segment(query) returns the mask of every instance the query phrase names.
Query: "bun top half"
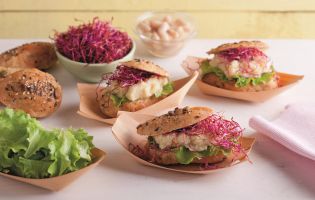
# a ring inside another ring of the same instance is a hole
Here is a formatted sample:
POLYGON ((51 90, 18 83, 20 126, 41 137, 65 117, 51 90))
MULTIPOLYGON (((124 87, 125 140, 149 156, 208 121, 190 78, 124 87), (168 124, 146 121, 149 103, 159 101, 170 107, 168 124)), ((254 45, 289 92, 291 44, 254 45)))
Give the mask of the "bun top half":
POLYGON ((154 136, 163 134, 168 133, 177 129, 183 128, 197 123, 198 122, 205 119, 211 115, 212 113, 212 109, 205 107, 186 107, 184 108, 175 108, 175 110, 171 111, 168 112, 168 113, 158 117, 152 119, 144 123, 140 124, 137 128, 137 133, 141 135, 154 136))
POLYGON ((148 72, 162 76, 167 77, 169 77, 169 73, 165 70, 159 66, 150 61, 142 59, 136 59, 121 63, 121 65, 132 68, 137 69, 148 72))
POLYGON ((264 52, 264 51, 268 49, 268 45, 265 43, 261 41, 239 41, 241 42, 229 43, 223 44, 207 52, 209 54, 217 54, 221 52, 229 49, 242 47, 249 48, 256 48, 264 52))

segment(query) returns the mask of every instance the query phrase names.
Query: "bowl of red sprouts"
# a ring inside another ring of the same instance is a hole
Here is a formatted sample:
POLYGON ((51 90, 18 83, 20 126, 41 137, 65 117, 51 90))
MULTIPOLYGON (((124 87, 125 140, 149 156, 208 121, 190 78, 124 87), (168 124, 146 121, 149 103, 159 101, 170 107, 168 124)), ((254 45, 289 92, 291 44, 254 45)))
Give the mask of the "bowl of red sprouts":
POLYGON ((70 26, 66 32, 55 32, 53 39, 55 43, 56 52, 60 63, 63 67, 77 78, 86 82, 99 82, 103 74, 113 72, 118 64, 132 59, 136 48, 136 44, 127 33, 120 30, 112 25, 112 21, 103 21, 98 18, 94 18, 93 20, 87 23, 83 23, 76 26, 70 26))

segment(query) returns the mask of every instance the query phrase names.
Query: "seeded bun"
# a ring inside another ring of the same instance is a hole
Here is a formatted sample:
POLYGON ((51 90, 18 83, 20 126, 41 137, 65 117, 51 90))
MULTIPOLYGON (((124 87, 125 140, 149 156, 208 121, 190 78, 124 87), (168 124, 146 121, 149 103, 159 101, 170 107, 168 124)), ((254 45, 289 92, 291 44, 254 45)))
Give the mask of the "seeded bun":
POLYGON ((169 77, 169 73, 165 70, 159 66, 150 61, 142 59, 135 59, 133 60, 121 63, 121 65, 136 69, 137 69, 149 72, 162 76, 167 77, 169 77))
POLYGON ((155 96, 149 97, 151 98, 142 99, 130 102, 127 102, 121 105, 119 108, 114 105, 114 103, 111 98, 107 95, 105 94, 109 94, 111 93, 106 93, 106 88, 104 88, 100 90, 97 90, 97 97, 98 95, 97 101, 99 105, 101 112, 107 116, 113 118, 117 117, 117 116, 118 111, 123 111, 134 112, 142 109, 156 103, 164 98, 165 98, 165 96, 161 96, 157 98, 155 96))
POLYGON ((264 51, 269 48, 268 47, 264 42, 258 41, 239 41, 241 42, 230 43, 224 44, 217 47, 207 52, 209 54, 216 54, 221 52, 232 48, 245 47, 253 47, 258 49, 262 51, 264 51))
POLYGON ((206 118, 212 114, 212 110, 210 108, 204 107, 187 107, 183 108, 175 108, 175 110, 163 115, 150 120, 144 123, 139 125, 137 128, 137 133, 141 135, 154 136, 170 132, 174 130, 186 127, 194 124, 206 118))
POLYGON ((41 71, 37 69, 33 68, 34 69, 24 69, 13 73, 9 75, 4 78, 0 79, 0 102, 6 106, 15 109, 19 109, 24 111, 28 113, 33 117, 39 118, 48 116, 54 112, 58 109, 61 103, 62 97, 62 93, 61 86, 58 84, 53 76, 47 73, 41 71))
MULTIPOLYGON (((163 165, 172 165, 179 164, 179 163, 176 158, 176 154, 175 152, 162 150, 156 148, 152 148, 148 146, 147 145, 147 150, 148 156, 151 162, 152 162, 163 165)), ((200 159, 195 158, 190 164, 200 164, 205 163, 212 164, 222 162, 226 157, 221 152, 220 154, 213 156, 204 157, 200 159)))
POLYGON ((34 43, 25 44, 15 48, 9 50, 1 54, 0 55, 0 66, 5 67, 14 67, 23 69, 28 68, 34 68, 41 69, 41 70, 50 68, 56 65, 57 59, 57 58, 53 44, 48 42, 32 42, 34 43))
POLYGON ((247 92, 255 92, 273 89, 278 87, 278 77, 276 74, 272 77, 270 81, 266 83, 257 85, 252 85, 250 84, 244 87, 236 87, 235 85, 236 81, 232 80, 226 81, 222 80, 217 76, 213 73, 207 73, 209 74, 205 74, 202 78, 202 81, 210 85, 221 88, 229 90, 247 92))
POLYGON ((0 66, 0 78, 3 78, 9 75, 10 74, 14 73, 14 72, 22 70, 24 68, 10 67, 6 67, 0 66))

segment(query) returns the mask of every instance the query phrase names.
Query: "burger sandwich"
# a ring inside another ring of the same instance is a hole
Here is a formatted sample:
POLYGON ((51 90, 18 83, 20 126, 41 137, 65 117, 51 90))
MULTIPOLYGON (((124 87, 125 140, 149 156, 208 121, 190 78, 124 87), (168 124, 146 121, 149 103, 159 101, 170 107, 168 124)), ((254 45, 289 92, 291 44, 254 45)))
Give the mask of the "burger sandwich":
POLYGON ((233 160, 234 156, 238 160, 240 154, 247 155, 242 148, 240 140, 242 135, 243 130, 237 122, 225 119, 220 115, 212 113, 212 110, 206 107, 187 107, 183 108, 178 108, 163 115, 152 119, 137 126, 137 132, 139 134, 148 137, 147 142, 144 148, 148 159, 151 162, 162 165, 169 165, 182 164, 184 165, 196 163, 201 164, 213 164, 222 162, 228 158, 233 160))
POLYGON ((133 112, 142 109, 151 105, 170 95, 173 91, 173 86, 169 78, 169 73, 159 66, 147 60, 135 59, 120 64, 113 73, 105 74, 101 83, 97 89, 97 99, 101 112, 110 117, 116 117, 118 111, 126 111, 133 112))
POLYGON ((203 60, 200 64, 202 81, 208 84, 221 88, 238 91, 249 91, 249 92, 273 89, 278 87, 278 77, 270 59, 265 53, 267 46, 266 44, 260 41, 240 41, 242 42, 224 44, 209 51, 208 54, 214 56, 210 59, 203 60))

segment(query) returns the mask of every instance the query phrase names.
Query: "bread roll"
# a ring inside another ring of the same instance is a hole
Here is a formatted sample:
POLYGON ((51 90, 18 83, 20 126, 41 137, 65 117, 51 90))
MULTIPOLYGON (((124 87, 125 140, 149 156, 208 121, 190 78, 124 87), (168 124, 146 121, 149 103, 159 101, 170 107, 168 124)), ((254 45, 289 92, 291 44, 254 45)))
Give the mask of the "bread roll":
POLYGON ((189 126, 194 124, 204 119, 205 119, 212 114, 212 110, 210 108, 204 107, 187 107, 183 108, 177 108, 173 111, 168 112, 168 113, 161 116, 155 118, 144 123, 139 125, 137 128, 137 133, 141 135, 154 136, 162 134, 171 132, 171 131, 189 126))
POLYGON ((62 93, 61 86, 57 82, 53 76, 47 73, 41 71, 37 69, 33 68, 34 69, 26 69, 15 72, 0 80, 0 102, 6 106, 15 109, 19 109, 24 111, 28 113, 33 117, 39 118, 48 116, 54 112, 58 109, 61 103, 62 97, 62 93))

